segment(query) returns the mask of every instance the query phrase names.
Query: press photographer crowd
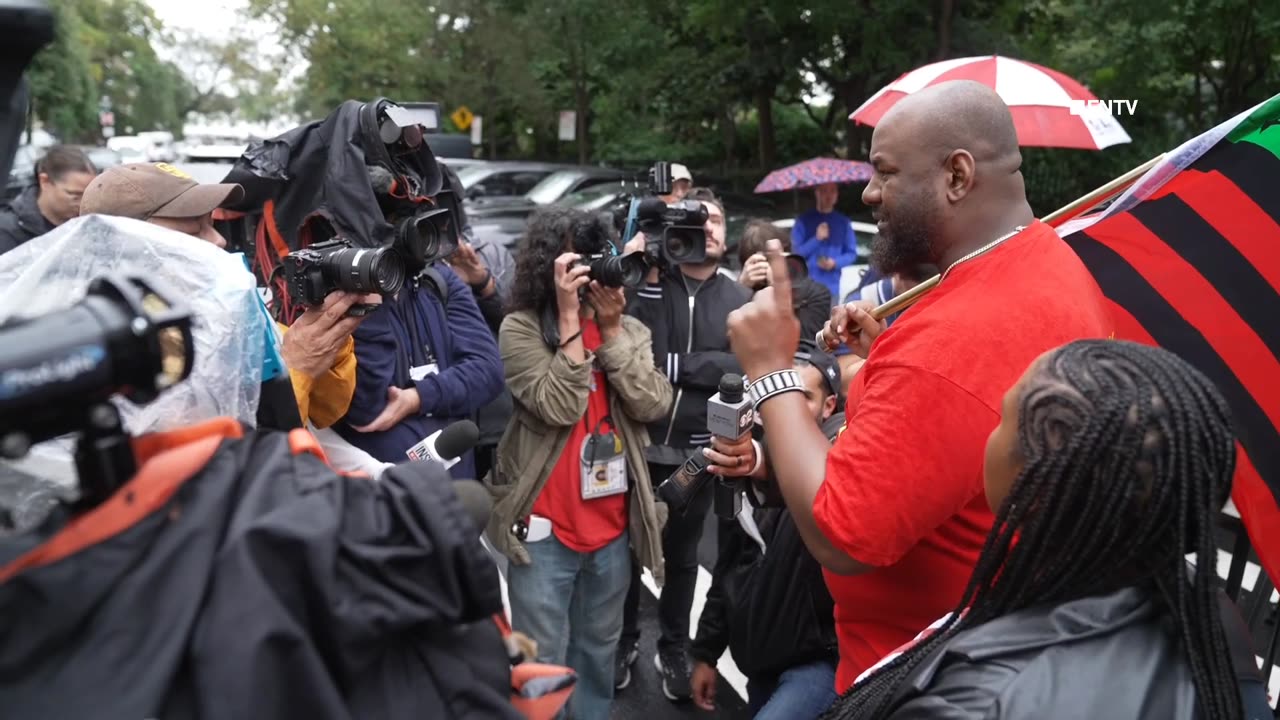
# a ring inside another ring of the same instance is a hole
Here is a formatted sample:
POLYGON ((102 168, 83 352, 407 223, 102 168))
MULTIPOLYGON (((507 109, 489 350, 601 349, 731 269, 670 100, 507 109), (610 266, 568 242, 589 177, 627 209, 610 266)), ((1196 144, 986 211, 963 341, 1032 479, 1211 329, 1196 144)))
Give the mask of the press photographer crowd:
MULTIPOLYGON (((842 293, 842 271, 857 261, 857 241, 831 182, 814 186, 814 206, 788 229, 758 218, 729 238, 725 202, 675 158, 658 159, 618 208, 599 212, 554 204, 534 209, 515 248, 476 241, 461 179, 427 144, 438 106, 379 98, 346 101, 323 119, 250 145, 221 183, 202 183, 169 163, 127 163, 101 170, 77 147, 53 146, 39 159, 32 184, 0 210, 0 714, 20 719, 261 718, 611 718, 621 702, 721 711, 726 660, 746 679, 746 715, 757 718, 1075 718, 1231 720, 1274 717, 1248 623, 1217 577, 1216 528, 1237 476, 1239 424, 1220 384, 1174 351, 1125 339, 1126 320, 1079 254, 1028 204, 1014 116, 988 85, 957 79, 909 94, 876 124, 862 199, 877 220, 870 270, 842 293), (640 652, 645 585, 658 586, 655 653, 640 652), (701 602, 698 551, 710 526, 717 558, 701 602), (642 669, 658 678, 658 692, 632 682, 642 669), (722 270, 732 246, 741 271, 722 270)), ((23 68, 53 32, 48 13, 20 4, 4 9, 6 27, 22 27, 28 45, 6 53, 1 145, 6 173, 27 114, 23 68)))

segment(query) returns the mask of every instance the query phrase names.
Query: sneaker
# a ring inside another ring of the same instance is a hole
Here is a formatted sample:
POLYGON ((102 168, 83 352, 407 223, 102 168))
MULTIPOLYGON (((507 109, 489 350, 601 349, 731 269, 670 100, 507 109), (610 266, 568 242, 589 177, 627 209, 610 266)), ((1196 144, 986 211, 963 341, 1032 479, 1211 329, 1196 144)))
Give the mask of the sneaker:
POLYGON ((621 690, 627 687, 631 681, 631 667, 637 660, 639 655, 638 644, 633 644, 628 648, 619 647, 615 659, 615 690, 621 690))
POLYGON ((673 702, 688 700, 691 696, 691 672, 688 658, 682 648, 660 650, 655 656, 655 665, 662 680, 662 687, 664 695, 673 702))

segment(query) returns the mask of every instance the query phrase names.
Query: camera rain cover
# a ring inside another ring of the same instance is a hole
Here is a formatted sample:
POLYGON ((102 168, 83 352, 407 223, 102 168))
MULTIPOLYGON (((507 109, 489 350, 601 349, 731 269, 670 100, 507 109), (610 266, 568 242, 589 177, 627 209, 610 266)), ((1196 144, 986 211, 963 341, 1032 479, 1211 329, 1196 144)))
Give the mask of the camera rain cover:
MULTIPOLYGON (((255 424, 268 331, 274 332, 261 309, 256 282, 239 255, 228 253, 207 242, 140 221, 96 215, 77 218, 0 256, 0 326, 69 308, 85 297, 92 279, 109 274, 130 274, 155 279, 192 313, 195 362, 189 378, 163 392, 151 403, 140 407, 118 397, 114 401, 131 436, 171 430, 226 415, 249 425, 255 424)), ((66 437, 34 446, 26 459, 0 462, 0 511, 7 510, 20 525, 24 516, 53 504, 52 492, 65 497, 76 484, 72 438, 66 437)))
POLYGON ((302 229, 307 219, 318 212, 331 219, 337 231, 359 247, 373 248, 390 244, 395 227, 385 219, 370 181, 368 165, 380 165, 396 176, 408 170, 421 180, 420 192, 428 197, 437 194, 444 183, 440 168, 426 141, 411 152, 393 159, 377 139, 376 109, 390 109, 393 122, 419 122, 414 114, 380 99, 368 104, 349 99, 324 119, 295 128, 276 137, 254 143, 243 153, 223 182, 240 184, 245 190, 245 199, 227 209, 251 213, 260 211, 271 201, 275 223, 290 251, 302 248, 302 229))

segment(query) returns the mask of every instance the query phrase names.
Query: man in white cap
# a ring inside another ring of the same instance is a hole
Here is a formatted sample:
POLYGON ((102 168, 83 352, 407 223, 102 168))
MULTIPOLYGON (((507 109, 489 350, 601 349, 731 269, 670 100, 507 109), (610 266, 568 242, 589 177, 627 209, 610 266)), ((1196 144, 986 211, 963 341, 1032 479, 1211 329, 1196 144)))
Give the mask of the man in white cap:
POLYGON ((671 163, 672 187, 672 194, 660 197, 665 202, 669 204, 678 202, 684 198, 693 186, 693 178, 687 166, 677 163, 671 163))

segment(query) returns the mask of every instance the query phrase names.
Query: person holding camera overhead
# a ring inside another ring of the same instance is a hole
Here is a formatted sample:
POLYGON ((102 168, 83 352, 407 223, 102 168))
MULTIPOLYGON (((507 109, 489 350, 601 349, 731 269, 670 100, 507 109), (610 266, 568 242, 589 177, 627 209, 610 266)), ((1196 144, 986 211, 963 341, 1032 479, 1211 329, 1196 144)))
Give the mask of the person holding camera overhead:
MULTIPOLYGON (((692 454, 710 443, 707 427, 707 404, 725 373, 742 373, 726 338, 728 313, 749 302, 751 291, 717 271, 725 250, 725 217, 723 205, 709 189, 695 187, 683 200, 700 202, 707 215, 704 226, 705 256, 682 264, 658 262, 628 304, 627 313, 641 321, 652 332, 654 359, 676 390, 673 404, 664 416, 648 426, 653 444, 648 450, 649 474, 655 484, 667 479, 692 454)), ((673 702, 690 698, 689 625, 697 575, 697 548, 713 495, 707 487, 692 498, 685 512, 672 514, 662 535, 666 582, 658 602, 661 633, 655 665, 661 674, 664 695, 673 702)), ((642 584, 638 568, 634 571, 627 600, 625 625, 617 657, 616 688, 623 689, 630 683, 631 667, 638 657, 639 631, 637 617, 642 584)))
POLYGON ((765 250, 768 239, 776 239, 782 244, 791 272, 794 311, 801 324, 801 338, 812 338, 822 329, 830 316, 831 292, 826 286, 808 276, 807 263, 803 256, 793 254, 790 233, 767 220, 755 219, 747 223, 738 246, 738 251, 741 269, 738 281, 753 292, 758 292, 771 284, 771 273, 765 250))
POLYGON ((649 329, 623 312, 626 300, 623 290, 595 272, 584 256, 612 253, 611 229, 603 220, 574 208, 548 207, 533 213, 517 262, 511 310, 501 326, 499 342, 508 387, 514 399, 514 414, 498 447, 495 470, 486 481, 496 500, 487 534, 494 547, 509 558, 508 581, 512 627, 537 641, 539 663, 566 664, 578 673, 578 684, 570 702, 571 716, 579 720, 606 720, 614 692, 612 669, 634 549, 640 563, 662 578, 661 530, 666 508, 656 501, 643 451, 649 442, 644 424, 662 418, 671 403, 671 385, 654 364, 649 329))

